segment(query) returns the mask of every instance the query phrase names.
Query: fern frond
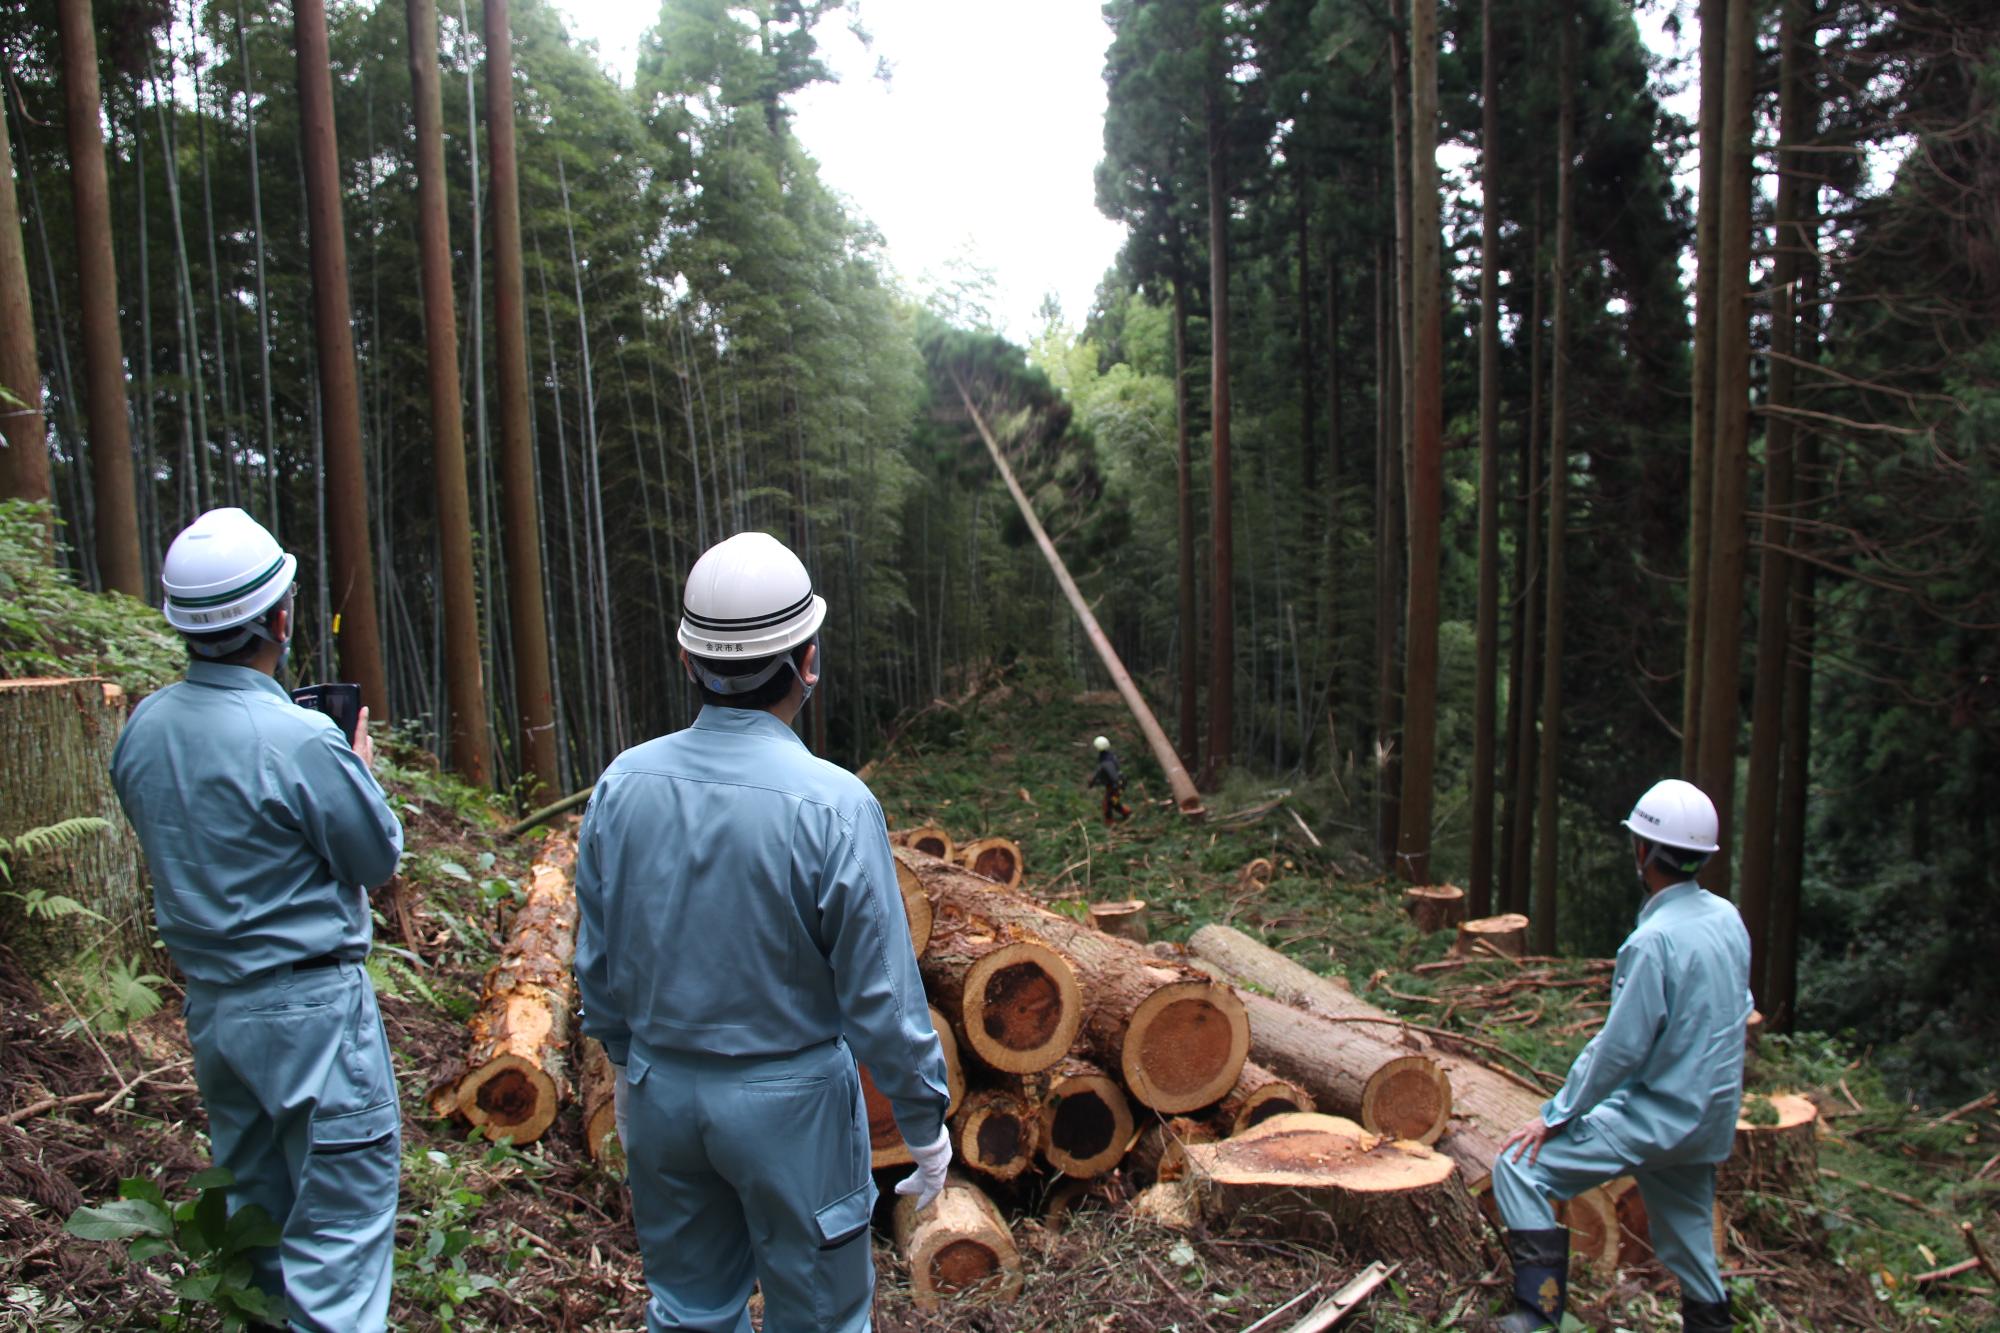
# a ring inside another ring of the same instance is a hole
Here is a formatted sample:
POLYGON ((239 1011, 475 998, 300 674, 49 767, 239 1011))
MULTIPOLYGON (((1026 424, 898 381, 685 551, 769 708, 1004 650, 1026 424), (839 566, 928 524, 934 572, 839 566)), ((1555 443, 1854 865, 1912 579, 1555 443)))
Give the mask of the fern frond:
POLYGON ((82 844, 90 834, 109 831, 112 826, 109 820, 94 816, 79 816, 54 824, 26 830, 10 839, 0 837, 0 855, 35 856, 51 850, 71 848, 82 844))

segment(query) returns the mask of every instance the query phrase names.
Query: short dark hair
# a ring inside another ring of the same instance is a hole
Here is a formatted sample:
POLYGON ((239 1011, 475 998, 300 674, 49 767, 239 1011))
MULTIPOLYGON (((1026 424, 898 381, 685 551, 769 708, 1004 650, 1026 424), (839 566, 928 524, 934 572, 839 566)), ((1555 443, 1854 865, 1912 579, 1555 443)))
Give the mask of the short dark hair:
MULTIPOLYGON (((709 705, 750 710, 768 709, 783 699, 791 688, 794 672, 781 669, 759 686, 743 694, 722 694, 699 684, 702 700, 709 705)), ((755 675, 780 655, 773 654, 754 659, 723 661, 711 658, 694 657, 695 662, 716 675, 733 676, 755 675)), ((816 643, 816 639, 797 645, 788 652, 795 669, 802 672, 807 652, 816 643)))

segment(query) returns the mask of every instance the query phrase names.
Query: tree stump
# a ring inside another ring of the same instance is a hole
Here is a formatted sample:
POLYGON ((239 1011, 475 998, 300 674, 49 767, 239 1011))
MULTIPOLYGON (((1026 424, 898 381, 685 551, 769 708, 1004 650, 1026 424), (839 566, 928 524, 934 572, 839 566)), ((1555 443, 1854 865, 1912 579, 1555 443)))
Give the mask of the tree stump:
POLYGON ((1285 1232, 1312 1240, 1338 1239, 1352 1252, 1390 1255, 1424 1264, 1455 1280, 1472 1280, 1488 1268, 1484 1226, 1453 1161, 1419 1144, 1373 1136, 1348 1119, 1310 1114, 1278 1115, 1228 1140, 1189 1147, 1187 1184, 1206 1218, 1224 1222, 1250 1213, 1285 1232))
POLYGON ((934 911, 920 879, 912 869, 898 856, 895 860, 895 870, 914 952, 920 960, 927 951, 934 926, 934 911))
MULTIPOLYGON (((877 1088, 866 1066, 857 1062, 868 1122, 871 1150, 871 1166, 876 1169, 910 1165, 914 1160, 895 1120, 891 1103, 877 1088)), ((945 1059, 949 1100, 946 1112, 947 1119, 957 1109, 964 1095, 964 1081, 955 1038, 949 1024, 933 1005, 929 1011, 945 1059)))
POLYGON ((1507 913, 1499 915, 1463 921, 1457 925, 1457 937, 1451 952, 1458 957, 1497 956, 1521 958, 1526 955, 1529 917, 1518 913, 1507 913))
POLYGON ((1749 1095, 1739 1115, 1731 1157, 1718 1169, 1717 1193, 1720 1198, 1735 1200, 1747 1193, 1769 1194, 1796 1200, 1809 1199, 1818 1176, 1817 1132, 1819 1111, 1808 1098, 1787 1093, 1767 1096, 1749 1095))
POLYGON ((573 884, 576 845, 573 831, 551 831, 534 865, 526 899, 515 914, 501 959, 485 976, 480 1006, 470 1022, 471 1046, 457 1096, 457 1110, 492 1139, 507 1137, 517 1146, 536 1141, 551 1124, 569 1091, 565 1055, 576 992, 572 969, 577 913, 573 884))
POLYGON ((1107 1069, 1115 1069, 1133 1098, 1156 1111, 1175 1113, 1211 1105, 1233 1088, 1249 1047, 1249 1023, 1236 992, 1183 965, 1157 958, 1139 946, 1104 934, 1002 890, 962 869, 914 854, 910 859, 941 912, 940 934, 949 915, 991 921, 995 928, 1048 941, 1072 964, 1090 999, 1081 1030, 1083 1050, 1107 1069))
POLYGON ((581 1041, 579 1096, 583 1111, 584 1143, 591 1160, 601 1162, 609 1156, 612 1144, 617 1142, 615 1084, 618 1074, 601 1044, 594 1038, 584 1037, 581 1041))
POLYGON ((1278 1076, 1260 1065, 1246 1061, 1235 1087, 1217 1106, 1213 1114, 1227 1126, 1225 1136, 1238 1134, 1276 1115, 1316 1111, 1315 1103, 1309 1092, 1300 1085, 1278 1076))
POLYGON ((1149 928, 1145 901, 1137 899, 1095 903, 1089 907, 1090 923, 1102 933, 1143 945, 1149 941, 1149 928))
POLYGON ((1427 935, 1456 925, 1464 919, 1464 890, 1454 885, 1412 886, 1404 892, 1405 906, 1420 933, 1427 935))
POLYGON ((1125 1160, 1126 1170, 1137 1180, 1148 1182, 1171 1182, 1181 1180, 1186 1171, 1186 1148, 1193 1144, 1214 1142, 1223 1136, 1207 1117, 1174 1116, 1165 1118, 1154 1117, 1139 1134, 1125 1160))
POLYGON ((990 1199, 977 1187, 954 1173, 937 1200, 919 1214, 910 1195, 897 1199, 893 1226, 896 1243, 909 1262, 914 1303, 923 1310, 937 1310, 946 1299, 985 1304, 1009 1304, 1019 1296, 1022 1285, 1021 1263, 1005 1220, 990 1199))
POLYGON ((1069 1053, 1085 1014, 1085 1000, 1070 962, 1047 943, 1007 923, 995 923, 951 912, 936 920, 928 950, 919 963, 931 999, 949 1020, 965 1050, 995 1070, 1023 1075, 1051 1067, 1069 1053))
MULTIPOLYGON (((1615 1213, 1618 1225, 1618 1245, 1616 1263, 1618 1267, 1633 1267, 1654 1260, 1656 1256, 1651 1242, 1649 1220, 1641 1192, 1632 1177, 1621 1177, 1601 1187, 1615 1213)), ((1726 1245, 1726 1214, 1719 1197, 1714 1210, 1712 1226, 1715 1250, 1718 1256, 1723 1255, 1726 1245)))
POLYGON ((1039 1145, 1041 1117, 1039 1105, 1016 1089, 988 1088, 968 1092, 950 1123, 953 1134, 955 1161, 994 1180, 1012 1180, 1031 1167, 1039 1145))
POLYGON ((949 834, 941 828, 933 825, 925 825, 906 831, 901 838, 901 846, 950 862, 955 852, 955 845, 949 834))
POLYGON ((951 859, 973 873, 1011 890, 1017 888, 1023 876, 1023 859, 1019 846, 1010 839, 1003 837, 988 837, 975 840, 960 847, 951 859))
POLYGON ((1128 1100, 1119 1085, 1099 1067, 1083 1060, 1067 1059, 1050 1075, 1041 1103, 1039 1143, 1042 1156, 1050 1166, 1073 1178, 1086 1179, 1107 1173, 1119 1165, 1134 1137, 1133 1118, 1128 1100))
POLYGON ((153 909, 137 836, 127 821, 110 780, 110 759, 127 714, 127 698, 119 686, 97 678, 0 679, 0 839, 81 817, 103 818, 111 830, 85 833, 72 845, 35 856, 7 855, 13 879, 3 887, 22 894, 34 890, 67 897, 104 918, 101 922, 79 914, 50 920, 24 918, 17 899, 0 898, 0 935, 17 949, 68 961, 108 944, 110 957, 150 957, 155 933, 153 909))

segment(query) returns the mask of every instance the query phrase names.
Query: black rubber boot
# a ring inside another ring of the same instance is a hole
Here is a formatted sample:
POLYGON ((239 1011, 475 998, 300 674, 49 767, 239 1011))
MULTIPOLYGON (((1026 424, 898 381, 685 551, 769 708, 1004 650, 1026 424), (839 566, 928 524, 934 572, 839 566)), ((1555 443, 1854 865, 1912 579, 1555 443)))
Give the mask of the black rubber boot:
POLYGON ((1527 1333, 1560 1325, 1566 1299, 1570 1233, 1565 1227, 1543 1230, 1506 1232, 1507 1245, 1514 1269, 1515 1309, 1495 1323, 1500 1333, 1527 1333))
POLYGON ((1685 1333, 1730 1333, 1734 1326, 1728 1301, 1714 1302, 1697 1301, 1684 1295, 1682 1300, 1683 1326, 1685 1333))

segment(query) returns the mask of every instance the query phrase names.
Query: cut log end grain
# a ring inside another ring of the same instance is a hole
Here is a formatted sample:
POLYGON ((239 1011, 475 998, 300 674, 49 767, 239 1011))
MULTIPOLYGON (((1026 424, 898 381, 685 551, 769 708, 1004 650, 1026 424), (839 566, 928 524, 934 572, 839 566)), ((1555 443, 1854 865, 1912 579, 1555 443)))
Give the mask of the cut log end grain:
POLYGON ((1175 981, 1153 990, 1133 1011, 1123 1046, 1121 1072, 1136 1098, 1159 1112, 1172 1113, 1193 1110, 1219 1101, 1234 1085, 1250 1049, 1249 1021, 1244 1007, 1232 988, 1209 981, 1175 981))
POLYGON ((1818 1176, 1817 1132, 1820 1113, 1814 1103, 1801 1095, 1781 1094, 1748 1098, 1737 1123, 1732 1155, 1718 1170, 1718 1196, 1732 1200, 1751 1192, 1807 1199, 1818 1176))
POLYGON ((459 1087, 458 1108, 473 1123, 484 1128, 489 1138, 509 1137, 517 1145, 537 1140, 553 1121, 560 1096, 556 1080, 538 1064, 515 1054, 501 1054, 486 1061, 480 1068, 468 1074, 459 1087))
MULTIPOLYGON (((1618 1227, 1618 1243, 1615 1263, 1620 1268, 1636 1266, 1656 1258, 1651 1239, 1649 1218, 1644 1203, 1642 1191, 1631 1177, 1621 1177, 1605 1184, 1601 1189, 1616 1216, 1618 1227)), ((1712 1239, 1717 1256, 1723 1255, 1726 1247, 1727 1227, 1725 1212, 1718 1198, 1712 1218, 1712 1239)))
POLYGON ((1436 1060, 1426 1055, 1411 1055, 1391 1060, 1374 1070, 1362 1092, 1361 1121, 1393 1137, 1431 1145, 1436 1143, 1448 1122, 1452 1106, 1452 1084, 1436 1060))
POLYGON ((952 859, 973 873, 1009 889, 1017 888, 1023 876, 1023 859, 1019 846, 1006 837, 988 837, 975 840, 958 848, 952 859))
POLYGON ((1175 1116, 1164 1119, 1155 1118, 1141 1131, 1126 1158, 1126 1167, 1133 1177, 1142 1181, 1169 1182, 1180 1180, 1186 1173, 1186 1148, 1193 1144, 1214 1142, 1222 1135, 1205 1119, 1175 1116))
POLYGON ((1026 1098, 1010 1090, 988 1088, 969 1093, 952 1121, 956 1159, 968 1168, 996 1180, 1012 1180, 1030 1168, 1039 1144, 1040 1110, 1026 1098))
POLYGON ((894 1236, 910 1265, 912 1293, 915 1304, 923 1310, 937 1310, 945 1301, 999 1304, 1012 1303, 1023 1287, 1020 1259, 1003 1216, 982 1191, 965 1180, 954 1175, 934 1203, 919 1213, 911 1196, 898 1200, 894 1216, 894 1236))
POLYGON ((920 959, 927 950, 933 929, 934 918, 932 905, 917 874, 900 857, 895 859, 895 870, 914 952, 920 959))
POLYGON ((1043 1157, 1052 1167, 1073 1178, 1085 1179, 1103 1175, 1118 1166, 1135 1134, 1130 1104, 1116 1082, 1101 1070, 1080 1061, 1069 1061, 1051 1082, 1041 1108, 1040 1140, 1043 1157))
POLYGON ((1145 945, 1150 939, 1146 902, 1142 900, 1122 900, 1118 901, 1094 903, 1089 907, 1090 923, 1102 933, 1145 945))
POLYGON ((1420 933, 1427 934, 1455 926, 1464 919, 1465 905, 1464 889, 1451 885, 1412 886, 1404 892, 1405 905, 1420 933))
POLYGON ((1498 956, 1521 958, 1526 955, 1529 918, 1517 912, 1459 922, 1452 954, 1459 957, 1498 956))
POLYGON ((948 861, 954 859, 955 845, 949 834, 941 828, 931 825, 926 825, 903 832, 900 840, 902 846, 948 861))
POLYGON ((1225 1124, 1228 1134, 1238 1134, 1277 1115, 1313 1112, 1316 1108, 1312 1096, 1302 1087, 1252 1062, 1246 1061, 1234 1089, 1218 1104, 1215 1115, 1225 1124))
POLYGON ((1032 1072, 1049 1067, 1065 1055, 1074 1041, 1085 1008, 1072 970, 1058 954, 1039 942, 1017 941, 988 953, 966 970, 963 995, 963 1017, 969 1041, 978 1056, 996 1069, 1008 1072, 1032 1072))

